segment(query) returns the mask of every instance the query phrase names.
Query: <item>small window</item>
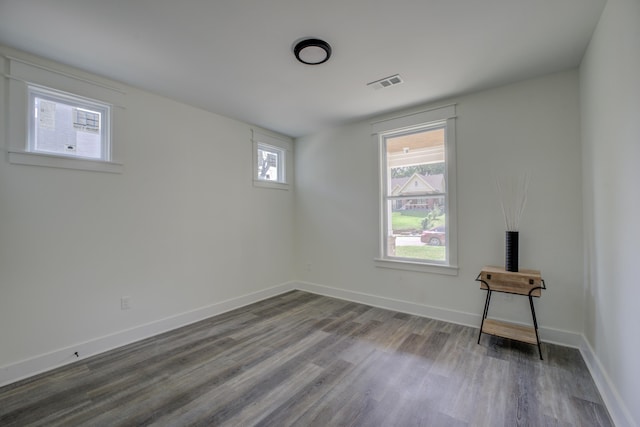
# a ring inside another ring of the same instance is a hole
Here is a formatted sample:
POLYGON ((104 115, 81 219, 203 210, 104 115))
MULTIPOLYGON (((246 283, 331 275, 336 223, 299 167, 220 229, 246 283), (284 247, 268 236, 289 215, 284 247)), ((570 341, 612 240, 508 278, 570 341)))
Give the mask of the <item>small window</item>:
POLYGON ((287 190, 289 187, 289 165, 288 152, 292 142, 254 131, 253 134, 253 182, 256 187, 270 188, 287 190))
POLYGON ((12 164, 70 169, 96 172, 123 173, 122 155, 123 126, 118 126, 126 109, 126 92, 117 84, 80 71, 60 71, 18 58, 5 58, 8 65, 8 96, 2 101, 7 110, 8 161, 12 164))
POLYGON ((110 161, 110 138, 109 129, 111 109, 109 105, 46 88, 28 85, 29 105, 28 152, 106 161, 110 161))
POLYGON ((284 159, 285 157, 284 150, 273 146, 261 143, 258 143, 257 154, 257 176, 259 180, 272 181, 282 183, 286 182, 284 178, 284 159))

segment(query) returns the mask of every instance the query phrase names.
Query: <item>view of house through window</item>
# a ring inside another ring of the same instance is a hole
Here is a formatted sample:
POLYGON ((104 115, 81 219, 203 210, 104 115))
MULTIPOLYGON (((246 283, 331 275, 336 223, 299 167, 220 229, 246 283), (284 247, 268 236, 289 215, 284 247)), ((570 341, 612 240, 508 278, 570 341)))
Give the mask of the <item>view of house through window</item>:
POLYGON ((386 238, 385 257, 390 258, 400 258, 438 264, 448 262, 447 239, 447 200, 445 151, 446 139, 446 122, 399 133, 390 133, 382 136, 386 174, 386 183, 383 197, 386 210, 384 231, 386 238))

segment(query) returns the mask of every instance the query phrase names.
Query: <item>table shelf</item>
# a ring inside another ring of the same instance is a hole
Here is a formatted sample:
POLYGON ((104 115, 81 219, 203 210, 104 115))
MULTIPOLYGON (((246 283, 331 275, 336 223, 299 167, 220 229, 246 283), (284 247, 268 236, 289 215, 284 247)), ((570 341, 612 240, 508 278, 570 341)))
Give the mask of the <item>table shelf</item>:
POLYGON ((482 328, 482 333, 524 342, 530 344, 537 345, 537 341, 535 328, 530 326, 519 325, 511 323, 488 318, 484 322, 482 328))
POLYGON ((480 282, 480 288, 487 291, 484 310, 478 338, 478 344, 483 333, 523 342, 528 344, 537 345, 541 360, 543 360, 538 332, 538 328, 533 301, 533 297, 540 297, 542 289, 546 289, 546 285, 538 270, 521 270, 517 272, 510 272, 501 267, 485 266, 475 280, 480 282), (525 296, 529 297, 533 326, 520 325, 488 318, 492 292, 506 293, 525 296))

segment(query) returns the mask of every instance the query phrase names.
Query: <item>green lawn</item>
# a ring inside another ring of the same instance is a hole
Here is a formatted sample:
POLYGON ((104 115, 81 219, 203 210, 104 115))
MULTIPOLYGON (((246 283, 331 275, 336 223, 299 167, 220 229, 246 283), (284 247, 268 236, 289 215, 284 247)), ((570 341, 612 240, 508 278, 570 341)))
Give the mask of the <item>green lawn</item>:
POLYGON ((394 232, 409 230, 422 230, 422 221, 426 215, 422 212, 420 216, 411 215, 407 215, 406 212, 392 212, 392 224, 394 232))
POLYGON ((414 258, 432 260, 445 261, 445 246, 432 246, 426 245, 424 246, 400 246, 396 247, 396 256, 399 257, 414 258))
MULTIPOLYGON (((422 221, 427 215, 426 211, 418 210, 409 210, 405 211, 400 211, 392 212, 392 225, 394 232, 397 232, 413 230, 422 230, 422 221)), ((443 214, 437 217, 433 223, 433 227, 445 224, 445 215, 443 214)))

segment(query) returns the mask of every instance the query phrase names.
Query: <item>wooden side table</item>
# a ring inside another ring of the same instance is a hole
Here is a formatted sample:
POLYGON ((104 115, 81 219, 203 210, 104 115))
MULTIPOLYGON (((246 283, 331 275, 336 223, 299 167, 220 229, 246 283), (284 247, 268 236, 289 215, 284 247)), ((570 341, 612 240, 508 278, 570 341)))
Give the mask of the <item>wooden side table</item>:
POLYGON ((538 332, 538 326, 532 297, 541 297, 541 289, 547 289, 539 271, 522 269, 517 272, 506 271, 503 267, 485 266, 475 280, 480 282, 480 288, 487 290, 487 294, 478 340, 479 345, 482 333, 520 341, 537 346, 541 360, 543 360, 538 332), (488 318, 488 313, 492 292, 497 292, 528 296, 532 315, 533 327, 525 326, 488 318))

